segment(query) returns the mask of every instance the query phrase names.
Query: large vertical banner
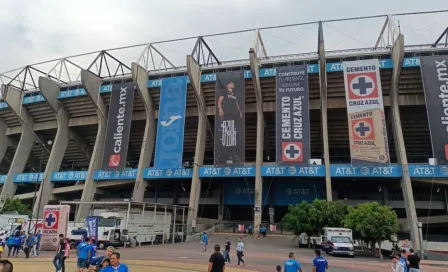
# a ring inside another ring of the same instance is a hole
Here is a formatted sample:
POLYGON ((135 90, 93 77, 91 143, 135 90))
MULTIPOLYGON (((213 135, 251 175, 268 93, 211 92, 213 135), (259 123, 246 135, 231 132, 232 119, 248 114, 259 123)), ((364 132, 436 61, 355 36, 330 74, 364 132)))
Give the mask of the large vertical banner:
POLYGON ((68 219, 69 221, 70 206, 68 205, 44 205, 43 223, 42 232, 41 249, 48 250, 53 250, 57 246, 60 233, 67 237, 68 219))
POLYGON ((424 56, 420 57, 420 64, 424 89, 431 138, 433 153, 433 157, 437 159, 437 164, 448 164, 448 56, 424 56))
POLYGON ((154 167, 163 169, 172 168, 181 168, 182 166, 183 150, 186 106, 187 88, 187 76, 163 78, 160 94, 160 100, 158 121, 157 132, 154 167))
POLYGON ((130 132, 132 117, 132 113, 134 98, 134 85, 131 81, 130 83, 118 84, 113 85, 112 90, 108 116, 107 130, 103 155, 102 168, 104 170, 123 170, 126 166, 126 160, 127 156, 130 132))
POLYGON ((99 217, 97 216, 88 216, 87 218, 86 216, 86 221, 88 230, 88 234, 90 238, 95 240, 95 244, 98 244, 98 227, 99 217))
POLYGON ((346 99, 349 128, 350 148, 352 165, 356 166, 369 165, 382 165, 390 163, 388 143, 383 101, 382 90, 379 69, 379 63, 377 59, 371 59, 369 60, 351 61, 343 63, 346 99))
POLYGON ((245 161, 245 86, 244 71, 233 71, 231 72, 218 73, 216 77, 216 102, 215 125, 214 148, 214 160, 216 166, 227 166, 231 165, 238 166, 242 166, 245 161))
POLYGON ((310 156, 310 134, 308 76, 306 65, 294 66, 278 67, 276 75, 276 160, 278 165, 295 164, 309 164, 310 156))

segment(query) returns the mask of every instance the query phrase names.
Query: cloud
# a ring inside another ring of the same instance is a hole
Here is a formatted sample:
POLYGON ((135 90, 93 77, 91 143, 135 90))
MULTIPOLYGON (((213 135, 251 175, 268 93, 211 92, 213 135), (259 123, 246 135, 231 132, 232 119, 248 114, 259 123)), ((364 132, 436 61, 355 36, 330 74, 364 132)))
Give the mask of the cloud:
MULTIPOLYGON (((363 16, 379 14, 447 8, 447 1, 437 0, 431 1, 432 7, 426 2, 410 0, 403 5, 397 1, 378 0, 373 5, 371 1, 327 0, 314 1, 284 0, 269 1, 249 0, 211 0, 207 1, 199 0, 153 0, 149 1, 137 0, 128 1, 108 0, 89 1, 85 0, 71 1, 36 0, 32 1, 14 1, 0 0, 2 7, 0 11, 0 33, 4 34, 0 46, 0 71, 5 71, 32 63, 90 51, 175 38, 275 25, 287 24, 325 19, 363 16)), ((364 44, 373 46, 382 24, 382 18, 369 22, 358 21, 332 25, 326 28, 325 37, 334 44, 329 44, 329 48, 360 47, 364 44)), ((297 52, 307 52, 316 48, 316 31, 306 26, 277 32, 265 31, 268 50, 276 54, 297 52)), ((247 56, 247 49, 252 43, 250 33, 246 36, 242 34, 236 38, 214 37, 208 38, 220 57, 237 58, 247 56)), ((438 35, 447 24, 446 15, 437 14, 430 17, 436 20, 445 18, 440 27, 436 23, 423 30, 417 31, 422 22, 431 21, 403 22, 402 31, 407 31, 410 39, 426 41, 438 35)), ((159 45, 168 53, 177 54, 175 58, 183 59, 185 54, 191 52, 193 41, 186 45, 159 45)), ((130 63, 136 56, 126 56, 130 63)))

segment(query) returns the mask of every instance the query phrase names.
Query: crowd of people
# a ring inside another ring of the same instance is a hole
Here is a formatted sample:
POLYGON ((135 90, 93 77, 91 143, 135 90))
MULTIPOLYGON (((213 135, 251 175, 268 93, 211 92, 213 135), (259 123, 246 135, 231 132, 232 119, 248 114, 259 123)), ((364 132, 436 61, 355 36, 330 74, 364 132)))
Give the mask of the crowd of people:
MULTIPOLYGON (((97 251, 96 240, 87 237, 78 244, 76 249, 77 259, 77 272, 94 272, 98 271, 103 272, 129 272, 128 267, 120 262, 120 253, 115 251, 115 248, 111 246, 107 247, 103 256, 97 256, 97 251)), ((56 272, 65 272, 65 260, 70 256, 70 245, 68 239, 64 238, 64 235, 60 234, 59 237, 59 241, 53 261, 56 272)))
POLYGON ((409 253, 404 249, 402 250, 401 254, 395 254, 392 256, 392 260, 393 264, 391 266, 394 272, 420 272, 420 262, 421 260, 419 256, 415 254, 414 249, 410 248, 409 253))
MULTIPOLYGON (((226 264, 231 264, 230 256, 231 248, 231 242, 227 237, 224 242, 224 250, 221 254, 221 247, 218 243, 214 247, 214 252, 209 256, 208 272, 224 272, 226 264)), ((315 249, 315 257, 313 260, 313 272, 324 272, 328 271, 329 267, 328 261, 321 256, 321 249, 315 249)), ((304 272, 300 264, 296 259, 294 253, 290 251, 288 258, 285 262, 283 266, 283 272, 304 272)), ((243 238, 239 236, 236 248, 237 262, 237 266, 241 265, 245 266, 245 261, 243 260, 244 254, 244 245, 243 238)), ((208 235, 204 232, 201 237, 201 242, 203 246, 205 241, 208 243, 208 235)), ((281 264, 276 266, 276 271, 281 272, 282 268, 281 264)))

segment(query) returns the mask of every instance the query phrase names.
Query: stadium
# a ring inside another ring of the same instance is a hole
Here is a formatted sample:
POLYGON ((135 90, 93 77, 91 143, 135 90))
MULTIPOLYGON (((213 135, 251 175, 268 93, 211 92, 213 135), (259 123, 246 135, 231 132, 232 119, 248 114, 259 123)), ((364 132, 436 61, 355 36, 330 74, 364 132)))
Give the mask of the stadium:
MULTIPOLYGON (((445 11, 423 13, 384 15, 313 22, 183 38, 87 53, 34 64, 0 74, 2 84, 2 99, 0 103, 0 143, 2 198, 14 196, 29 204, 34 204, 34 215, 46 204, 56 204, 62 201, 144 201, 184 206, 188 207, 188 225, 205 218, 242 222, 280 222, 289 205, 316 198, 345 202, 351 205, 372 201, 390 205, 400 217, 403 232, 411 234, 411 239, 417 240, 417 222, 422 222, 428 237, 440 240, 447 237, 440 235, 448 222, 448 170, 439 149, 434 153, 434 130, 430 132, 420 58, 427 56, 444 57, 448 52, 446 23, 433 23, 432 33, 438 37, 429 43, 424 43, 404 26, 406 21, 438 22, 437 17, 446 16, 445 11), (351 148, 343 62, 377 60, 384 105, 384 138, 387 161, 375 164, 355 164, 351 148), (280 74, 275 71, 292 66, 305 67, 308 99, 300 111, 305 136, 302 163, 281 164, 278 132, 283 131, 277 91, 280 74), (217 105, 218 97, 217 90, 228 88, 222 84, 228 75, 234 76, 235 90, 245 91, 235 94, 240 117, 236 125, 236 143, 231 151, 217 147, 221 125, 216 125, 215 116, 225 118, 217 105), (375 27, 363 43, 366 47, 351 48, 342 41, 341 48, 332 47, 326 36, 344 36, 339 29, 350 30, 343 25, 360 26, 365 22, 375 27), (285 40, 281 35, 298 40, 305 39, 310 51, 280 47, 279 53, 270 53, 270 39, 285 40), (242 42, 244 35, 251 38, 224 54, 225 40, 242 42), (183 48, 177 56, 169 57, 170 48, 183 48), (111 126, 111 112, 122 114, 116 121, 111 126), (181 118, 180 125, 171 130, 166 128, 181 118), (302 38, 301 27, 313 38, 302 38), (174 97, 181 97, 180 104, 169 100, 174 97), (124 114, 130 106, 133 114, 124 114)), ((87 205, 72 213, 71 218, 84 218, 90 209, 87 205)))

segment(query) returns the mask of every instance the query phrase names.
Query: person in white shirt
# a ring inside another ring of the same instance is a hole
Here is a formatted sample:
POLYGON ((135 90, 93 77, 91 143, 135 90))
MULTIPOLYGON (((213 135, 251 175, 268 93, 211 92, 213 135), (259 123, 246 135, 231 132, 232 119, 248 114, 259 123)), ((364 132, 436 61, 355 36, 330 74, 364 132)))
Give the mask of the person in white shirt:
POLYGON ((242 262, 245 267, 245 263, 243 259, 242 258, 244 255, 244 244, 242 240, 242 237, 239 237, 239 238, 236 249, 237 251, 238 262, 237 265, 239 266, 241 262, 242 262))
POLYGON ((392 258, 392 264, 389 266, 391 267, 393 272, 405 272, 405 268, 403 263, 398 260, 402 257, 401 256, 394 254, 392 258))

